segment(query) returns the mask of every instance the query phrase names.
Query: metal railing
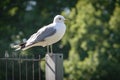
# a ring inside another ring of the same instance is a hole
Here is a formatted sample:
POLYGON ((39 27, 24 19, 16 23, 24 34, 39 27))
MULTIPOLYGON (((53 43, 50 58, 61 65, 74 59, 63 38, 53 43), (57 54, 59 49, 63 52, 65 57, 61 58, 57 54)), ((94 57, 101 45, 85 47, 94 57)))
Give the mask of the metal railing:
POLYGON ((27 57, 27 56, 23 58, 23 57, 20 56, 17 58, 13 56, 11 57, 9 57, 8 53, 5 53, 5 57, 4 58, 0 58, 0 65, 4 67, 0 68, 0 72, 3 71, 4 80, 41 80, 41 70, 40 65, 41 59, 39 54, 39 57, 37 59, 33 58, 32 59, 28 58, 27 57))

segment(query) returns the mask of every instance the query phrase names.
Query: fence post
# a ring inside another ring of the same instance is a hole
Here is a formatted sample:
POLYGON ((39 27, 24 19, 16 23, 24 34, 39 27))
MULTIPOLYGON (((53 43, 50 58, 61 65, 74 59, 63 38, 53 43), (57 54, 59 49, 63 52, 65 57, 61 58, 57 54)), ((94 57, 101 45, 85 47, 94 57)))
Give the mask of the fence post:
POLYGON ((55 54, 49 55, 51 54, 46 54, 46 58, 45 56, 46 62, 46 71, 45 69, 46 75, 46 80, 63 80, 63 54, 55 54))

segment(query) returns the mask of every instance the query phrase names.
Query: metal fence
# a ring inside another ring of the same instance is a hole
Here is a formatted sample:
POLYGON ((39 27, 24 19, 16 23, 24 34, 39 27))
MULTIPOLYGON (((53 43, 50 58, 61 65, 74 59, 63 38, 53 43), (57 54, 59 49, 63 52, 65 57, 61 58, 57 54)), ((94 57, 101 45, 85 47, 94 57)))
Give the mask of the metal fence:
POLYGON ((1 69, 0 67, 0 72, 4 72, 1 74, 0 73, 0 78, 2 75, 2 79, 7 80, 41 80, 41 74, 40 61, 41 63, 40 54, 39 56, 36 60, 36 58, 27 58, 27 56, 25 57, 20 57, 22 56, 17 57, 17 58, 13 56, 12 57, 8 57, 10 56, 6 53, 5 52, 5 57, 1 58, 0 59, 0 63, 1 69))

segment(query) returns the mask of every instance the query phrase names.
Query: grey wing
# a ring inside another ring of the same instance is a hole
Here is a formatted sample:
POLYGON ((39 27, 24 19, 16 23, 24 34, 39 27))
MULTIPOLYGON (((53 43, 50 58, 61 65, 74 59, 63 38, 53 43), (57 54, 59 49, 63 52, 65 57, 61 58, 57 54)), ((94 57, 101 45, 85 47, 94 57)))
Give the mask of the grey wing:
POLYGON ((51 36, 55 34, 56 33, 56 29, 52 27, 49 27, 47 28, 39 34, 39 33, 38 31, 37 36, 33 43, 37 43, 38 42, 46 40, 44 39, 51 36))

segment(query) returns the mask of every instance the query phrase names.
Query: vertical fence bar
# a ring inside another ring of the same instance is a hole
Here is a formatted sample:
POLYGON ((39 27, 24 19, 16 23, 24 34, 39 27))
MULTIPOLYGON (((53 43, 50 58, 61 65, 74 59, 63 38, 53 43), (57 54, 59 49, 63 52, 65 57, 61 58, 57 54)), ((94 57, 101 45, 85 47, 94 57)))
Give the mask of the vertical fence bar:
POLYGON ((33 80, 34 80, 34 60, 33 58, 32 65, 32 70, 33 72, 32 71, 33 75, 33 80))
MULTIPOLYGON (((12 60, 12 80, 14 80, 14 60, 12 60)), ((14 59, 14 54, 13 57, 14 59)))
POLYGON ((19 80, 21 80, 21 59, 19 55, 19 80))
MULTIPOLYGON (((27 69, 28 71, 27 66, 27 60, 26 61, 26 80, 28 80, 28 72, 27 69)), ((27 55, 26 58, 27 59, 27 55)))
POLYGON ((7 76, 8 78, 7 73, 7 69, 8 65, 7 64, 7 60, 8 60, 6 56, 6 80, 7 80, 7 76))
POLYGON ((7 51, 5 51, 5 55, 6 65, 6 80, 8 80, 8 77, 7 79, 8 75, 8 59, 9 55, 7 51))
POLYGON ((41 68, 40 70, 41 66, 40 64, 39 64, 41 56, 39 55, 38 67, 39 71, 39 80, 41 80, 41 68))

